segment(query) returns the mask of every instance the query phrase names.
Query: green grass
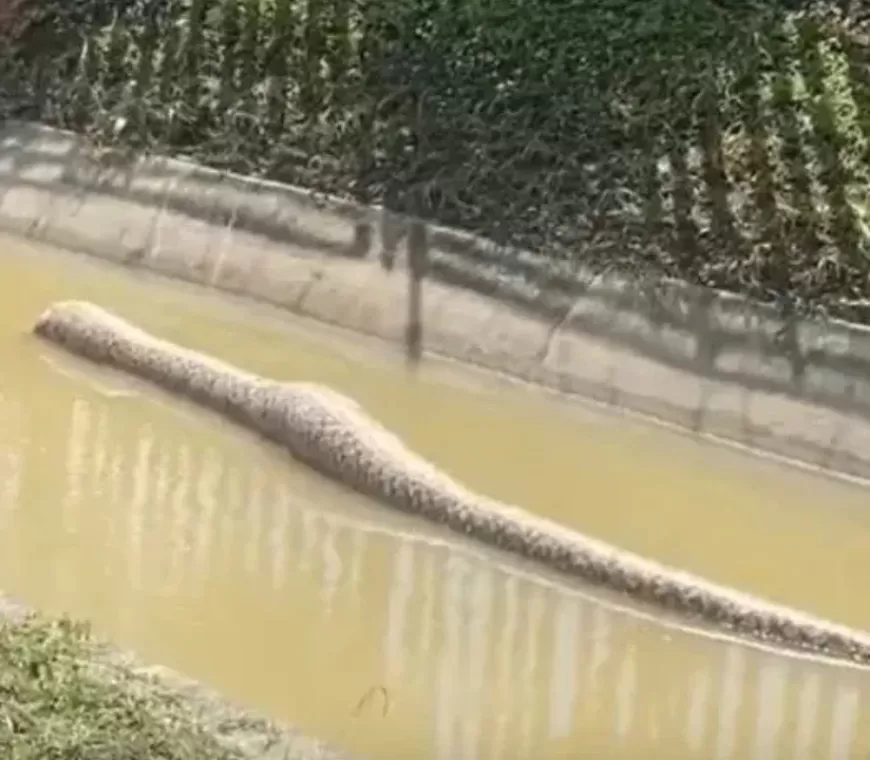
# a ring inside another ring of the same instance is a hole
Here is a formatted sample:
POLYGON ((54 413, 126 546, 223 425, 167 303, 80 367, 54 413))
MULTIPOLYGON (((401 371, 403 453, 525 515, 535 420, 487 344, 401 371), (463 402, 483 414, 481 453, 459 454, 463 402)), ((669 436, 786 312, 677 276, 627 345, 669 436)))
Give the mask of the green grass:
POLYGON ((33 617, 19 623, 0 622, 0 756, 7 760, 139 760, 240 760, 241 754, 222 745, 199 725, 189 707, 178 697, 124 668, 97 665, 96 646, 82 627, 66 622, 50 622, 33 617))
POLYGON ((29 116, 137 147, 185 154, 214 166, 280 179, 388 205, 601 269, 615 267, 649 277, 674 276, 751 295, 786 307, 870 320, 870 16, 862 3, 845 0, 413 0, 65 0, 39 4, 41 17, 1 65, 6 113, 29 116))

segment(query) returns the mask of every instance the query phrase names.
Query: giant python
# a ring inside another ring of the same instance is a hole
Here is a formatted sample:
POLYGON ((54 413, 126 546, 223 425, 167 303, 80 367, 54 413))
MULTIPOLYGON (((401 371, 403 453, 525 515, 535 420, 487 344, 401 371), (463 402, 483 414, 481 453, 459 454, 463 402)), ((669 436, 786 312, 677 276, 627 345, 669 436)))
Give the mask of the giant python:
POLYGON ((53 304, 36 321, 33 332, 75 354, 144 379, 227 416, 285 447, 293 456, 331 478, 386 505, 419 516, 484 543, 581 580, 684 617, 752 640, 866 665, 870 664, 870 635, 767 602, 637 556, 469 490, 412 451, 350 399, 323 386, 307 383, 281 383, 251 374, 212 358, 154 337, 117 316, 87 302, 67 301, 53 304))

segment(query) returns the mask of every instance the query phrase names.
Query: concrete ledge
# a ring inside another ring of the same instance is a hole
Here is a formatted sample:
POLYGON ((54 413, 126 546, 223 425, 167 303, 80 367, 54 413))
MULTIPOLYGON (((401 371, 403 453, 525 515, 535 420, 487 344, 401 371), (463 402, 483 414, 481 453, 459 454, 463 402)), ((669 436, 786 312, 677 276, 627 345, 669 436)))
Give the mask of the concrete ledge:
MULTIPOLYGON (((493 369, 549 387, 644 413, 684 427, 855 476, 870 478, 870 329, 836 321, 784 324, 771 309, 735 296, 674 283, 652 290, 616 277, 597 278, 570 263, 555 263, 531 252, 505 250, 472 235, 428 225, 428 269, 418 315, 424 350, 493 369)), ((275 183, 233 175, 166 158, 99 155, 77 136, 32 124, 6 123, 0 130, 0 227, 127 266, 138 267, 265 301, 297 313, 396 342, 404 341, 411 307, 406 257, 401 249, 410 221, 377 207, 364 207, 275 183)))

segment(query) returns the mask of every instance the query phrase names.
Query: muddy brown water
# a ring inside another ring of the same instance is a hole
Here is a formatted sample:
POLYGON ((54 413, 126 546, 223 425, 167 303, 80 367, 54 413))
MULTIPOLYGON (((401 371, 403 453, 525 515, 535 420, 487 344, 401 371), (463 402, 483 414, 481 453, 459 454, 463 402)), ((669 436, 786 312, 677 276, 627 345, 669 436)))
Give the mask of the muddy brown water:
POLYGON ((322 381, 353 396, 419 451, 474 487, 635 551, 783 603, 869 630, 870 500, 863 489, 748 457, 638 422, 549 398, 444 364, 411 378, 400 359, 366 341, 280 318, 267 310, 0 236, 0 589, 46 611, 90 619, 98 631, 143 656, 205 681, 235 699, 365 757, 459 760, 582 757, 795 760, 870 758, 870 672, 788 656, 695 632, 557 579, 369 503, 299 466, 279 450, 206 412, 60 353, 28 335, 33 319, 51 300, 89 299, 163 336, 279 379, 322 381))

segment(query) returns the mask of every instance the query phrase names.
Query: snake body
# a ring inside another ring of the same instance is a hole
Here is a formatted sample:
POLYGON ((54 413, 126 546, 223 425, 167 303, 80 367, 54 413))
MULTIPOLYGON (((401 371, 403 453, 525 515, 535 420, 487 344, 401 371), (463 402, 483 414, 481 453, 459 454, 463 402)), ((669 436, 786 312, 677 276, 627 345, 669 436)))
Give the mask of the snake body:
POLYGON ((310 383, 281 383, 243 371, 213 358, 152 336, 121 318, 88 302, 68 301, 53 304, 37 320, 33 332, 75 354, 151 382, 227 416, 285 447, 294 457, 347 486, 386 505, 416 515, 487 544, 581 580, 626 595, 632 599, 760 642, 870 665, 870 635, 773 604, 648 560, 469 490, 411 450, 349 398, 326 387, 310 383))

